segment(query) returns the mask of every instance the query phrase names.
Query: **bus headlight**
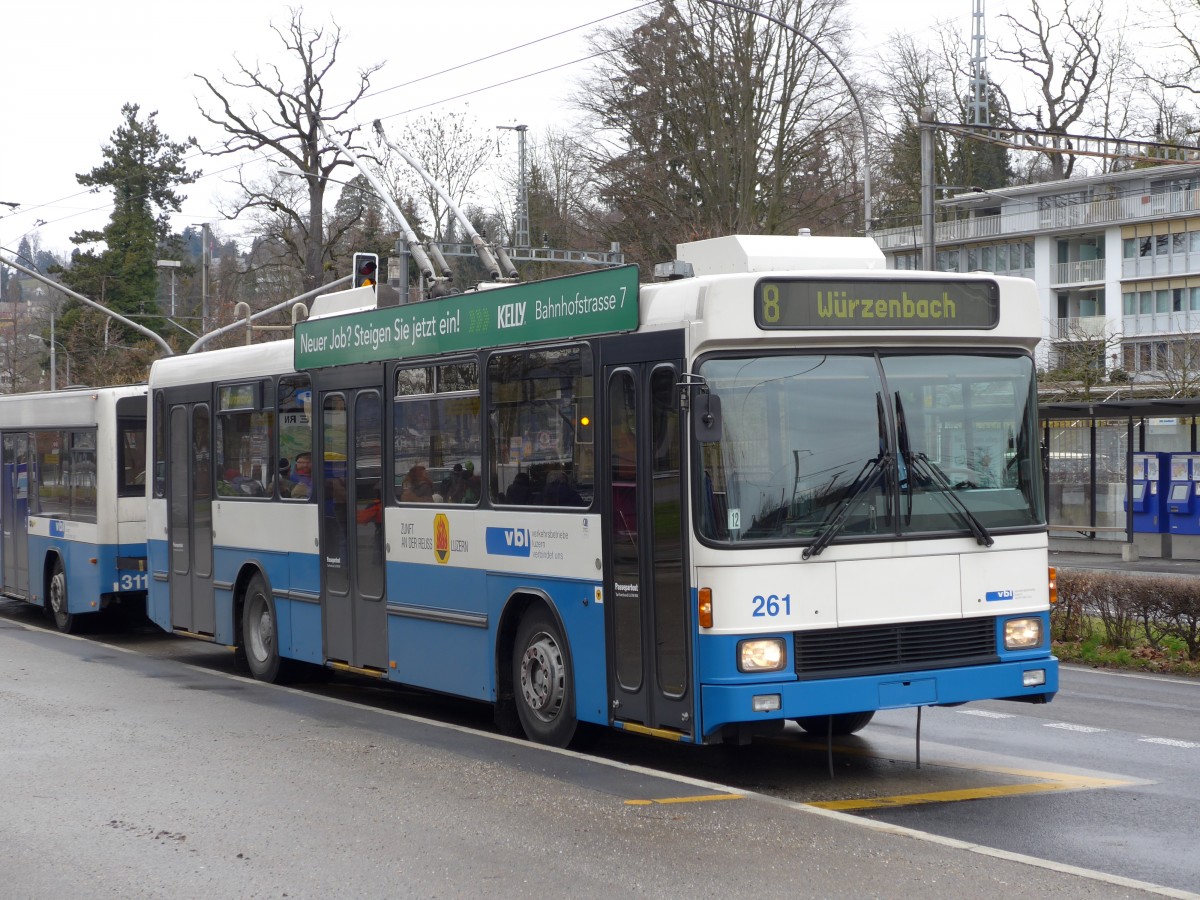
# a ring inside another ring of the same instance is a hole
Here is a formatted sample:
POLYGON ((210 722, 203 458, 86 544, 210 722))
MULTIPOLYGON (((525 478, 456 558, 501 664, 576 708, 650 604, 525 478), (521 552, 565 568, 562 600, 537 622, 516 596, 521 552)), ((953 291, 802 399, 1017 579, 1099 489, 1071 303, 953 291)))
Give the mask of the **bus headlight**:
POLYGON ((768 672, 782 670, 785 666, 785 640, 781 638, 742 640, 738 645, 738 667, 741 672, 768 672))
POLYGON ((1006 650, 1019 650, 1036 648, 1042 644, 1042 620, 1038 618, 1020 618, 1007 620, 1004 625, 1004 644, 1006 650))

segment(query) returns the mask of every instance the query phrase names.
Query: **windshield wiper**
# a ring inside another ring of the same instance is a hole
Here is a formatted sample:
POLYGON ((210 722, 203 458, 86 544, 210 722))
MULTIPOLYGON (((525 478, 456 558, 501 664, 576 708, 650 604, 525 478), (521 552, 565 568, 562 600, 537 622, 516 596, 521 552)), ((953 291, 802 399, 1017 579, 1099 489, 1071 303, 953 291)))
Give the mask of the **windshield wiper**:
POLYGON ((892 466, 892 454, 888 452, 868 460, 854 480, 854 490, 842 501, 833 517, 813 542, 804 548, 801 559, 819 555, 845 526, 859 500, 865 493, 873 488, 892 466))
POLYGON ((897 472, 898 487, 906 489, 907 504, 905 518, 905 525, 911 524, 913 505, 913 474, 911 470, 911 459, 912 455, 903 403, 898 390, 895 394, 895 403, 899 449, 897 472), (904 473, 899 472, 901 463, 904 468, 904 473))
MULTIPOLYGON (((957 495, 943 472, 922 453, 915 453, 910 455, 910 467, 920 469, 922 474, 934 483, 957 510, 980 545, 990 547, 994 545, 994 540, 983 524, 957 495)), ((910 480, 914 473, 910 471, 910 480)))
MULTIPOLYGON (((821 553, 843 528, 851 513, 863 495, 878 484, 881 479, 893 467, 893 455, 889 449, 883 449, 880 455, 867 461, 852 483, 853 489, 841 502, 831 517, 827 519, 828 524, 822 529, 812 544, 805 548, 801 559, 806 560, 821 553)), ((882 421, 884 415, 882 396, 877 392, 877 413, 882 421)))

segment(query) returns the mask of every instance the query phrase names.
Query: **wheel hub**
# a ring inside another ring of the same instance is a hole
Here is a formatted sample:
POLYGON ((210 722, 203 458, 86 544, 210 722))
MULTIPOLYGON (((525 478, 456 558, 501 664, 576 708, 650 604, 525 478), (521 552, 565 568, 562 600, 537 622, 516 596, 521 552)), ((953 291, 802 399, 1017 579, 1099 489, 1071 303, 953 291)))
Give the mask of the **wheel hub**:
POLYGON ((64 598, 65 592, 62 575, 56 575, 51 579, 50 594, 50 600, 51 610, 55 613, 61 614, 65 612, 64 605, 64 598))
POLYGON ((565 693, 565 667, 561 652, 555 642, 549 635, 542 633, 535 637, 523 654, 520 670, 520 685, 523 697, 530 710, 542 721, 551 722, 562 709, 565 693))
POLYGON ((254 625, 251 629, 250 642, 256 658, 263 661, 268 657, 274 641, 272 617, 266 603, 257 604, 257 608, 252 615, 251 620, 254 625))

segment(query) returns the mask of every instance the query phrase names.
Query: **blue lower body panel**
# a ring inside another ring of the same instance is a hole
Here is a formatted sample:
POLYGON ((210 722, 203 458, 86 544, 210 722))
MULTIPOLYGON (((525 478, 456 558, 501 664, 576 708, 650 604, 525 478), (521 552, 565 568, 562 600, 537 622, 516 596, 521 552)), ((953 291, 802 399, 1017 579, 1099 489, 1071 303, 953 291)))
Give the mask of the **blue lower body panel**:
POLYGON ((146 549, 142 544, 121 545, 92 543, 30 535, 28 541, 28 550, 30 570, 29 591, 31 602, 44 606, 49 603, 42 571, 51 556, 57 556, 62 562, 67 582, 67 611, 72 614, 92 613, 101 610, 110 598, 127 595, 142 597, 150 584, 144 563, 141 569, 118 568, 118 559, 145 559, 146 549))
POLYGON ((702 686, 703 729, 708 735, 725 725, 853 712, 932 705, 951 705, 986 699, 1049 699, 1058 691, 1058 660, 1051 656, 964 667, 851 677, 807 680, 777 680, 738 684, 708 684, 702 686), (754 712, 753 697, 771 694, 780 695, 780 709, 767 712, 754 712), (1024 673, 1039 669, 1044 673, 1045 683, 1032 687, 1024 686, 1024 673))

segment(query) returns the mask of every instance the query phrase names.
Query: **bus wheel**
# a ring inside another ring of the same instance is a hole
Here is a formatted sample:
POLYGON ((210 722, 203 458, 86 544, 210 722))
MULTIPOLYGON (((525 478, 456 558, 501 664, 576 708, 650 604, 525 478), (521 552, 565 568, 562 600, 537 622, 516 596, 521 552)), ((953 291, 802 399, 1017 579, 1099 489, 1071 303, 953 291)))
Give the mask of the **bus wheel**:
POLYGON ((844 736, 853 734, 861 730, 873 719, 874 711, 837 714, 830 716, 815 716, 794 719, 805 732, 819 736, 830 733, 830 718, 832 718, 832 726, 831 733, 835 736, 844 736))
POLYGON ((246 661, 251 673, 256 679, 271 683, 281 682, 286 668, 279 654, 277 638, 277 620, 273 600, 261 575, 254 575, 247 587, 243 608, 243 642, 246 661))
POLYGON ((75 631, 77 623, 77 616, 68 612, 68 600, 67 583, 61 559, 57 559, 54 567, 49 586, 49 611, 52 615, 56 626, 63 633, 71 633, 75 631))
POLYGON ((576 730, 573 681, 563 638, 549 613, 542 607, 526 613, 518 629, 514 648, 513 669, 514 692, 518 716, 523 730, 530 740, 564 748, 571 742, 576 730))

